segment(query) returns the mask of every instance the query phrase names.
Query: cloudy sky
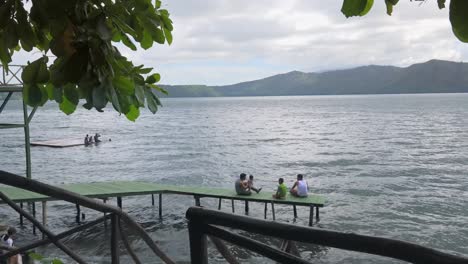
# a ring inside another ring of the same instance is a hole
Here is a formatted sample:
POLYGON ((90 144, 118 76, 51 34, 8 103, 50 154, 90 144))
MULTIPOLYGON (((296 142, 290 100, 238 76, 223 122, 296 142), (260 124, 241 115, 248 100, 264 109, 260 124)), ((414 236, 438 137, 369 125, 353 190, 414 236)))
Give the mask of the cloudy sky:
POLYGON ((468 57, 468 44, 460 43, 453 35, 448 17, 448 9, 439 10, 435 0, 429 0, 424 3, 406 0, 401 0, 395 8, 392 16, 386 16, 384 0, 376 0, 373 9, 364 17, 346 19, 340 11, 342 0, 313 1, 304 0, 163 0, 163 7, 169 10, 174 24, 174 41, 172 45, 156 45, 148 50, 139 50, 138 52, 124 51, 126 55, 137 63, 141 63, 153 67, 162 74, 162 84, 196 84, 223 85, 262 78, 272 75, 297 70, 308 72, 331 70, 371 64, 404 66, 433 59, 442 59, 458 61, 466 61, 468 57))

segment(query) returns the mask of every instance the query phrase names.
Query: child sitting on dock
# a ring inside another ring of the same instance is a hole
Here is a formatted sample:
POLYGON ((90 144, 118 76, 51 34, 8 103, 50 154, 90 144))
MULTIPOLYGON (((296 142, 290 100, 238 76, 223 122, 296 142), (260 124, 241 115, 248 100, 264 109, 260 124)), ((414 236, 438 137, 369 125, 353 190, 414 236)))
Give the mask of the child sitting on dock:
POLYGON ((258 189, 253 186, 253 183, 254 177, 255 176, 251 175, 250 174, 248 182, 248 186, 249 188, 257 193, 259 193, 260 192, 262 188, 260 188, 258 189))
POLYGON ((283 178, 279 178, 278 183, 279 183, 278 188, 275 194, 273 194, 273 198, 277 199, 281 199, 286 197, 287 192, 287 188, 285 184, 284 185, 284 180, 283 178))
POLYGON ((291 194, 297 197, 307 197, 308 193, 308 187, 307 182, 303 179, 303 175, 302 174, 298 174, 297 176, 297 180, 293 185, 290 191, 291 194))
POLYGON ((237 194, 242 195, 250 195, 251 193, 250 189, 246 180, 246 174, 241 172, 240 177, 235 183, 235 189, 237 194))

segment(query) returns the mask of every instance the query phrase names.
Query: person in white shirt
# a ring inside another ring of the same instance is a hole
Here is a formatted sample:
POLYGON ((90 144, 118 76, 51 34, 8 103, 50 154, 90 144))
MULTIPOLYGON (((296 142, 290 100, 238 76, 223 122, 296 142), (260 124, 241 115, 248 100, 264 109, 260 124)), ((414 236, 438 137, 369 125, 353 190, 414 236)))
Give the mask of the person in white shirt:
MULTIPOLYGON (((13 227, 9 227, 7 233, 3 235, 0 237, 2 245, 11 248, 13 247, 13 238, 16 234, 16 229, 13 227)), ((6 263, 11 264, 21 264, 22 262, 21 254, 20 256, 19 254, 11 257, 10 257, 6 263)))
POLYGON ((297 180, 293 185, 290 191, 290 192, 293 196, 300 197, 307 197, 308 193, 308 187, 307 182, 303 179, 303 175, 302 174, 298 174, 297 176, 297 180))

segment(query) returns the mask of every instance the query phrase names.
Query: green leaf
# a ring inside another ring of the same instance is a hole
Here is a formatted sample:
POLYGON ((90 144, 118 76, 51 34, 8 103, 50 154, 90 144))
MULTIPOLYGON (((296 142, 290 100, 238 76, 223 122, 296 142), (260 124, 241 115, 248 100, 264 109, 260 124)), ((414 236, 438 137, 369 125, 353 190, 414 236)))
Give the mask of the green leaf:
POLYGON ((393 10, 393 6, 397 4, 399 0, 385 0, 387 12, 388 15, 392 15, 393 10))
POLYGON ((138 50, 137 49, 133 42, 131 41, 125 33, 122 33, 121 36, 122 43, 129 48, 134 51, 138 50))
POLYGON ((106 22, 106 18, 104 14, 101 14, 103 15, 98 16, 96 24, 96 31, 101 38, 101 39, 106 40, 110 40, 112 37, 112 32, 111 30, 108 26, 106 22))
POLYGON ((54 87, 53 93, 54 99, 58 104, 59 102, 59 104, 63 102, 63 89, 60 87, 54 87))
POLYGON ((44 257, 41 255, 34 252, 29 252, 28 254, 30 258, 34 259, 32 260, 37 260, 39 261, 43 259, 44 257))
POLYGON ((0 4, 0 29, 2 29, 9 23, 12 12, 13 7, 12 4, 15 3, 11 0, 9 0, 0 4))
POLYGON ((147 101, 147 105, 150 111, 154 114, 157 112, 158 108, 158 103, 159 101, 151 90, 152 89, 145 89, 145 93, 147 101))
POLYGON ((439 9, 441 9, 445 8, 445 4, 446 0, 437 0, 439 9))
POLYGON ((343 3, 341 11, 347 18, 354 16, 363 16, 367 14, 372 7, 374 1, 372 0, 344 0, 343 3))
POLYGON ((53 259, 51 264, 63 264, 63 262, 61 260, 57 259, 53 259))
POLYGON ((68 101, 76 106, 78 104, 79 100, 79 96, 77 88, 74 86, 76 85, 68 84, 64 87, 63 92, 64 90, 64 98, 68 100, 68 101))
POLYGON ((173 39, 171 31, 166 28, 164 28, 164 33, 168 43, 170 46, 172 43, 172 41, 173 39))
POLYGON ((109 87, 107 87, 110 94, 110 99, 114 108, 117 112, 122 113, 122 112, 119 100, 117 93, 112 85, 109 85, 109 87))
POLYGON ((100 110, 104 109, 108 102, 105 91, 105 89, 101 86, 97 87, 95 87, 92 92, 92 97, 93 105, 96 109, 100 110))
POLYGON ((43 57, 33 62, 28 64, 23 70, 22 75, 22 79, 24 83, 32 84, 33 83, 44 83, 48 82, 50 77, 49 72, 46 65, 47 61, 47 57, 43 57))
POLYGON ((135 90, 135 85, 133 81, 133 80, 123 76, 116 76, 113 81, 113 85, 119 92, 124 94, 127 95, 133 95, 135 90))
POLYGON ((150 73, 153 69, 154 68, 140 68, 138 71, 138 73, 142 74, 146 74, 150 73))
POLYGON ((151 35, 156 42, 160 44, 164 44, 165 42, 165 37, 162 30, 158 28, 154 28, 150 31, 151 35))
POLYGON ((140 114, 139 108, 135 107, 134 105, 130 105, 129 107, 129 111, 125 114, 126 116, 129 120, 134 122, 139 116, 140 114))
POLYGON ((23 93, 23 98, 28 105, 31 106, 38 106, 40 105, 42 100, 42 95, 43 97, 41 90, 37 84, 32 84, 26 83, 24 84, 23 93))
POLYGON ((65 97, 63 97, 63 101, 59 104, 59 107, 61 111, 68 115, 72 114, 76 109, 77 104, 74 104, 71 102, 65 97))
POLYGON ((468 0, 450 0, 450 9, 449 16, 452 27, 453 32, 458 39, 463 42, 468 43, 468 0))
POLYGON ((48 83, 45 87, 46 93, 47 91, 47 96, 49 100, 54 100, 55 96, 54 95, 54 91, 55 87, 50 83, 48 83))
POLYGON ((168 91, 154 84, 149 84, 149 88, 150 87, 166 95, 170 94, 168 92, 168 91))
POLYGON ((145 93, 144 91, 145 87, 140 85, 135 85, 135 96, 140 104, 140 106, 144 106, 145 100, 145 93))
POLYGON ((153 74, 148 77, 147 76, 146 82, 150 84, 152 84, 156 83, 160 81, 160 74, 156 73, 154 74, 153 74))
POLYGON ((172 31, 173 30, 172 21, 169 17, 163 14, 162 16, 161 14, 161 18, 164 24, 164 27, 168 29, 170 31, 172 31))
POLYGON ((141 43, 141 47, 146 50, 147 49, 153 46, 153 40, 150 33, 148 31, 144 30, 143 33, 143 37, 140 43, 141 43))

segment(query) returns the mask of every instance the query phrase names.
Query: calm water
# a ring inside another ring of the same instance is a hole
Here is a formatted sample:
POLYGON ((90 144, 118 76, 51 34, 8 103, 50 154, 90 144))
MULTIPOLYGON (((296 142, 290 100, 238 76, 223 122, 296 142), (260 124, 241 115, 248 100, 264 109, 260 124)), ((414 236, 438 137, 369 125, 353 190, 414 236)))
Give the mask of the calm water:
MULTIPOLYGON (((356 233, 381 236, 409 241, 455 253, 468 255, 468 176, 468 94, 435 94, 429 95, 333 96, 172 99, 163 100, 164 106, 156 116, 145 111, 135 124, 109 110, 101 114, 80 109, 70 117, 59 112, 54 102, 37 111, 31 126, 32 140, 79 137, 97 132, 113 141, 96 147, 80 147, 57 149, 36 147, 32 149, 33 178, 53 184, 119 180, 140 180, 170 184, 225 187, 230 188, 240 171, 256 175, 257 186, 263 186, 265 192, 272 192, 277 177, 285 177, 289 185, 297 173, 304 173, 313 192, 326 196, 328 203, 322 211, 319 227, 356 233)), ((152 236, 171 257, 181 262, 187 262, 189 253, 188 238, 184 213, 194 200, 181 196, 165 196, 163 221, 158 221, 157 208, 152 208, 150 197, 124 198, 124 208, 150 231, 152 236)), ((108 231, 98 227, 65 240, 70 247, 76 249, 92 263, 109 263, 108 231)), ((0 130, 0 169, 24 175, 23 133, 19 130, 0 130)), ((302 256, 318 263, 397 263, 388 259, 301 244, 302 256)), ((55 201, 51 206, 49 221, 54 230, 60 231, 74 226, 74 206, 55 201)), ((22 113, 19 107, 9 107, 0 117, 0 122, 21 120, 22 113)), ((241 249, 233 249, 236 255, 246 262, 269 263, 265 259, 241 249)), ((132 244, 147 263, 155 261, 142 242, 132 236, 132 244)), ((277 218, 283 222, 292 222, 292 207, 278 206, 277 218)), ((18 219, 9 208, 1 206, 0 216, 3 221, 18 224, 18 219)), ((33 238, 28 224, 22 231, 16 243, 24 243, 33 238)), ((299 219, 296 224, 308 225, 308 209, 299 210, 299 219)), ((262 217, 263 205, 251 206, 252 215, 262 217)), ((212 246, 210 252, 212 262, 223 263, 212 246)), ((44 248, 43 253, 50 255, 61 254, 52 248, 44 248)), ((87 220, 99 215, 85 209, 87 220)), ((217 204, 214 200, 204 199, 202 203, 208 206, 217 204)), ((279 244, 276 240, 258 238, 272 244, 279 244)), ((239 202, 237 212, 243 211, 239 202)), ((223 206, 228 211, 227 201, 223 206)))

